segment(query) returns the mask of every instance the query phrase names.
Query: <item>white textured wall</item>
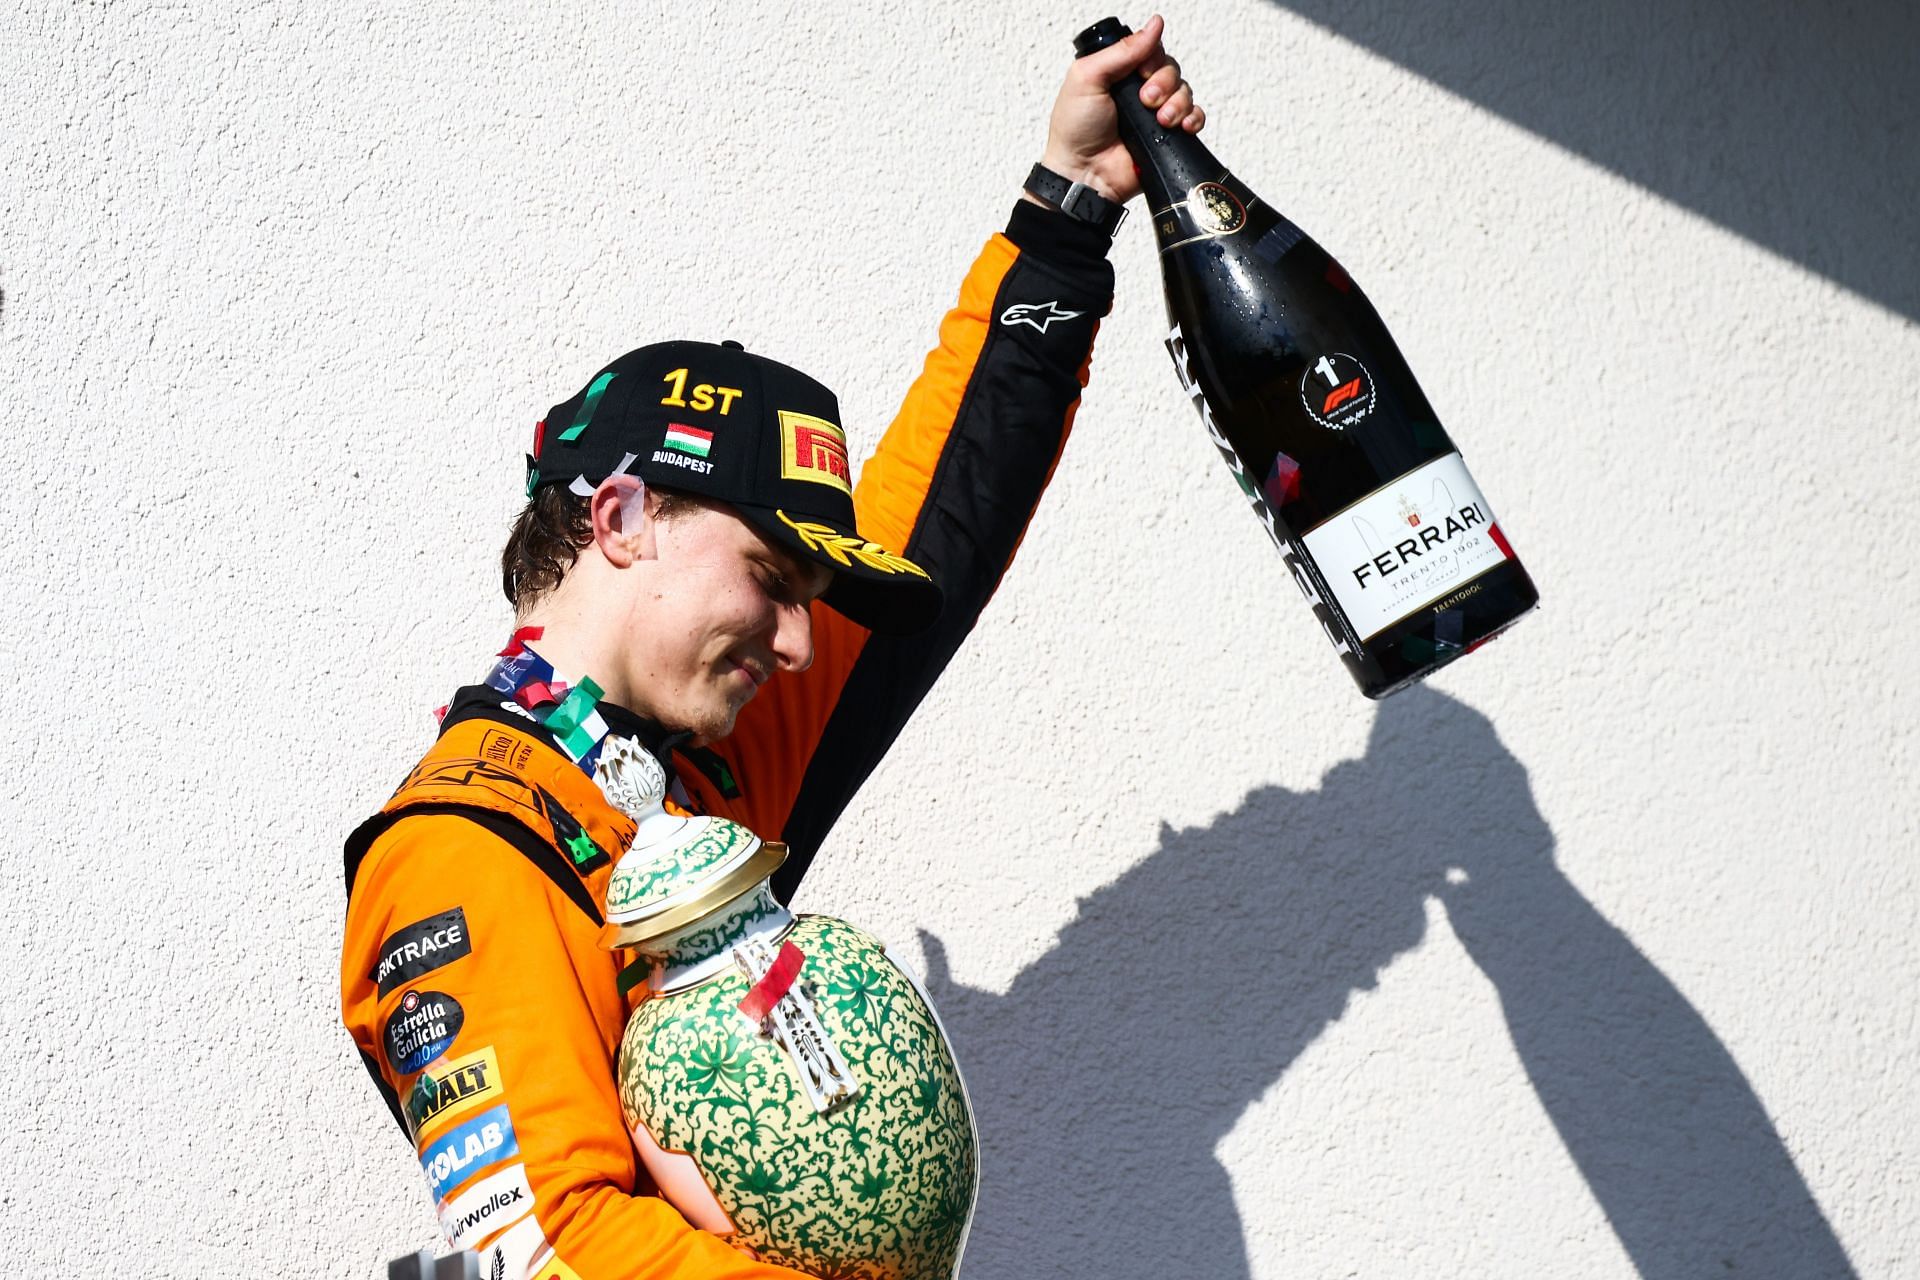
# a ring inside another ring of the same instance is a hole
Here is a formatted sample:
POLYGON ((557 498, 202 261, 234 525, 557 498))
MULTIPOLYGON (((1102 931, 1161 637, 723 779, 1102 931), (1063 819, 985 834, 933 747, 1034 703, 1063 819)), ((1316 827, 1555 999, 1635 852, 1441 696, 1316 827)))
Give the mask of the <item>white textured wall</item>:
MULTIPOLYGON (((1174 386, 1147 230, 1130 226, 1077 435, 1012 574, 969 647, 838 830, 802 896, 924 954, 977 1093, 991 1161, 970 1276, 1822 1276, 1910 1276, 1920 1264, 1915 825, 1916 375, 1913 257, 1841 268, 1776 248, 1831 241, 1818 217, 1762 248, 1712 215, 1790 197, 1666 138, 1643 111, 1619 148, 1704 173, 1678 202, 1280 6, 1234 0, 1169 13, 1224 159, 1343 258, 1383 310, 1545 593, 1540 615, 1425 687, 1375 709, 1351 690, 1174 386)), ((735 337, 828 379, 857 438, 876 437, 980 239, 998 226, 1039 143, 1070 35, 1099 12, 1063 5, 713 7, 32 2, 0 16, 0 402, 5 418, 8 869, 0 1223, 16 1271, 116 1259, 145 1275, 364 1276, 433 1233, 423 1184, 335 1022, 340 841, 430 740, 430 709, 482 669, 509 625, 491 566, 520 494, 521 454, 536 416, 616 352, 664 336, 735 337)), ((1845 132, 1883 162, 1872 217, 1912 226, 1912 79, 1793 80, 1791 50, 1693 40, 1685 9, 1643 34, 1666 78, 1705 72, 1786 120, 1775 86, 1846 106, 1845 132)), ((1627 103, 1652 90, 1627 67, 1567 55, 1506 80, 1627 103)), ((1791 132, 1765 140, 1800 190, 1822 174, 1791 132)), ((1887 2, 1845 20, 1894 41, 1914 25, 1887 2)), ((1489 67, 1535 46, 1488 24, 1489 67)))

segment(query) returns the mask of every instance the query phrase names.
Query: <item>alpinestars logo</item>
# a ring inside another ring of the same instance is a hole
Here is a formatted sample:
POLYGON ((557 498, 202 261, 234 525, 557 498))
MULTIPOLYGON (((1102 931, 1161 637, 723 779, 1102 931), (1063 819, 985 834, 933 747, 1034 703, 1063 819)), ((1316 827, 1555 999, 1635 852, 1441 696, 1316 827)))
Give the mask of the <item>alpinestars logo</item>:
POLYGON ((1052 323, 1080 317, 1084 313, 1061 308, 1057 301, 1050 300, 1042 303, 1024 303, 1010 305, 1000 316, 1001 323, 1006 325, 1027 324, 1044 334, 1052 323))

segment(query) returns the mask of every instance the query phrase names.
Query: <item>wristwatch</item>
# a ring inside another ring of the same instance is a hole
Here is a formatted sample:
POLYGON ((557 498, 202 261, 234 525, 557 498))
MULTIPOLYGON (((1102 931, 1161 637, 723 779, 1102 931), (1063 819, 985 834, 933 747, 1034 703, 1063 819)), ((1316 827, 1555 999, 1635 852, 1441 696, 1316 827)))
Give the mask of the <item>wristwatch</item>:
POLYGON ((1124 204, 1106 199, 1090 186, 1080 182, 1072 182, 1037 162, 1028 175, 1024 190, 1045 204, 1076 220, 1092 225, 1112 238, 1126 218, 1128 211, 1124 204))

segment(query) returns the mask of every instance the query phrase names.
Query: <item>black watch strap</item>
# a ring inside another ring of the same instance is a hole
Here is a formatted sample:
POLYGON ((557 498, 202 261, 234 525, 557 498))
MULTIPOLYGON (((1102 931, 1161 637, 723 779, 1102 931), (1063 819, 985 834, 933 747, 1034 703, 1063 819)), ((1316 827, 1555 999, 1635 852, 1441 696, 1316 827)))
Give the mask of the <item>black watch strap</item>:
POLYGON ((1116 233, 1128 213, 1124 204, 1108 200, 1092 188, 1082 183, 1072 182, 1037 162, 1028 175, 1024 190, 1045 204, 1077 220, 1096 227, 1110 237, 1116 233))

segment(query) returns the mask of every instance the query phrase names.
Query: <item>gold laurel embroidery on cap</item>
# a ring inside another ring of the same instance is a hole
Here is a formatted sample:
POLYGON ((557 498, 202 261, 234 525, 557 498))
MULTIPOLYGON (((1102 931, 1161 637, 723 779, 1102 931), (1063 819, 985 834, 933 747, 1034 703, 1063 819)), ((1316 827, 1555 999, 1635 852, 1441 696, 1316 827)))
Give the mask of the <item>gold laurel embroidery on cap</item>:
POLYGON ((814 522, 793 520, 782 510, 775 510, 780 519, 796 532, 805 546, 812 550, 823 551, 840 564, 850 567, 853 560, 874 569, 888 573, 907 572, 930 580, 930 575, 915 563, 887 551, 877 544, 839 533, 829 526, 814 522))

